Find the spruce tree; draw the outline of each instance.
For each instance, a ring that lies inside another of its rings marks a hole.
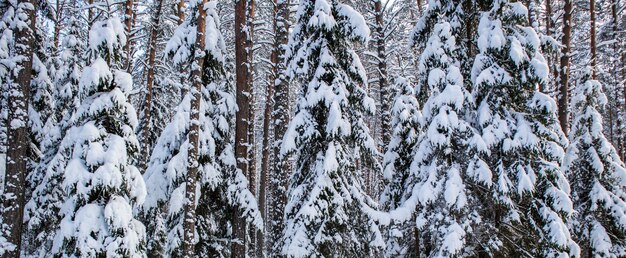
[[[364,69],[354,49],[354,43],[363,43],[369,38],[369,30],[362,16],[351,7],[336,0],[301,1],[297,14],[297,21],[287,47],[288,73],[294,84],[300,88],[295,114],[283,141],[281,155],[295,154],[296,165],[289,183],[288,198],[285,213],[285,227],[282,239],[282,255],[289,257],[365,257],[374,255],[383,245],[379,229],[370,212],[374,204],[361,187],[362,168],[375,166],[376,147],[364,120],[365,115],[375,112],[375,103],[366,93],[367,80]]]
[[[393,129],[390,141],[383,159],[383,174],[386,185],[382,193],[380,203],[384,210],[388,211],[395,210],[400,207],[410,193],[411,189],[405,188],[406,184],[411,172],[410,170],[417,143],[422,134],[421,127],[423,122],[421,112],[419,105],[415,96],[415,91],[405,78],[397,78],[395,84],[395,88],[400,89],[391,108],[391,123],[390,128]],[[415,229],[415,225],[408,222],[394,222],[388,230],[387,237],[387,248],[385,254],[389,257],[400,257],[409,255],[409,249],[415,241],[410,241],[414,238],[408,237]]]
[[[62,216],[59,212],[66,196],[62,184],[64,169],[71,155],[71,145],[73,140],[70,136],[64,140],[67,133],[73,124],[74,116],[80,102],[78,89],[81,72],[83,66],[84,38],[81,32],[80,13],[76,11],[78,7],[72,7],[63,11],[69,16],[67,21],[68,33],[64,39],[58,56],[59,64],[52,76],[54,106],[50,109],[51,113],[46,115],[51,123],[46,126],[43,134],[45,136],[41,144],[42,152],[42,158],[37,168],[36,178],[30,178],[29,182],[32,186],[32,194],[26,206],[25,214],[26,228],[28,232],[27,241],[28,246],[25,250],[26,255],[41,256],[49,253],[52,248],[52,244]]]
[[[233,214],[241,216],[257,227],[262,227],[262,221],[253,195],[248,189],[248,183],[244,174],[236,168],[233,146],[234,117],[237,108],[232,85],[224,68],[225,58],[225,45],[219,29],[220,23],[215,1],[210,1],[206,8],[205,48],[199,51],[195,43],[197,28],[197,17],[191,16],[177,28],[166,48],[166,52],[170,54],[177,65],[188,65],[195,57],[191,54],[200,52],[204,57],[204,66],[200,96],[199,130],[198,177],[196,200],[196,226],[197,238],[194,244],[197,257],[229,257],[232,234],[231,229]],[[189,137],[192,91],[188,91],[176,111],[171,121],[165,128],[156,143],[149,162],[147,171],[144,175],[150,194],[142,209],[143,217],[149,229],[148,234],[155,237],[149,239],[148,247],[150,256],[159,257],[183,257],[183,243],[184,205],[189,163],[188,156],[191,145]],[[198,11],[198,5],[191,5],[192,14]]]
[[[477,44],[479,52],[475,59],[472,73],[473,91],[478,105],[476,124],[490,152],[485,157],[493,178],[492,195],[482,203],[487,203],[491,215],[482,222],[494,226],[493,240],[486,247],[486,252],[505,256],[535,256],[548,257],[578,255],[578,247],[570,234],[566,221],[574,210],[569,195],[569,184],[560,167],[564,153],[563,147],[567,142],[555,116],[557,105],[553,99],[538,91],[539,86],[546,86],[549,70],[545,60],[540,52],[540,40],[535,30],[528,26],[528,11],[522,3],[505,0],[496,0],[489,3],[490,10],[482,14],[479,22]]]
[[[459,21],[464,14],[457,1],[437,1],[432,3],[424,16],[418,23],[414,32],[415,43],[424,47],[419,62],[419,81],[420,97],[428,96],[422,111],[424,118],[423,130],[424,134],[417,143],[409,176],[405,185],[406,196],[400,206],[408,214],[414,214],[415,226],[416,230],[412,253],[430,256],[441,256],[454,257],[474,255],[487,240],[483,234],[489,230],[481,224],[484,207],[479,198],[480,189],[492,185],[492,177],[480,155],[486,151],[483,140],[472,125],[471,117],[474,105],[473,99],[466,87],[460,66],[464,54],[458,43],[462,32]],[[423,27],[430,23],[432,27]]]
[[[107,19],[94,22],[89,34],[89,51],[90,65],[83,70],[79,84],[79,90],[83,100],[76,112],[74,125],[62,140],[62,147],[68,146],[69,159],[64,167],[62,184],[65,195],[61,210],[62,217],[53,245],[52,254],[61,256],[110,257],[142,257],[145,253],[145,226],[133,216],[133,206],[142,203],[146,195],[146,191],[143,179],[137,168],[131,164],[138,150],[138,143],[134,132],[137,122],[135,110],[127,100],[126,93],[132,89],[132,80],[130,75],[120,69],[120,54],[126,38],[123,25],[118,17],[110,15]]]
[[[575,238],[580,245],[582,250],[581,254],[587,257],[620,257],[626,255],[626,170],[615,148],[604,136],[602,118],[600,111],[607,103],[607,99],[599,82],[590,78],[588,72],[580,85],[575,88],[572,100],[574,118],[570,135],[570,144],[567,149],[564,166],[571,184],[575,211],[575,215],[571,225]]]

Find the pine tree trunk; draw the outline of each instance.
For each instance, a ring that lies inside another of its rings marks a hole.
[[[132,34],[133,20],[134,13],[133,10],[134,0],[126,0],[125,13],[125,22],[127,38],[125,49],[126,55],[126,71],[130,73],[131,72],[132,56],[131,38]]]
[[[624,153],[624,142],[623,144],[625,130],[622,126],[623,114],[625,113],[620,113],[620,111],[624,112],[626,108],[626,98],[624,103],[620,103],[622,102],[617,99],[620,99],[618,92],[624,92],[626,95],[626,88],[620,81],[620,75],[619,70],[620,68],[618,58],[619,60],[620,49],[617,41],[613,45],[613,49],[614,53],[618,56],[613,63],[614,79],[614,84],[616,88],[616,107],[615,107],[617,118],[616,117],[617,127],[617,142],[612,142],[616,147],[622,161],[624,158],[623,151]],[[613,0],[611,4],[612,30],[612,39],[620,39],[619,34],[618,36],[619,31],[618,22],[619,22],[618,11],[619,0]],[[619,87],[623,87],[620,91]],[[619,108],[622,106],[622,109]]]
[[[384,12],[382,2],[381,0],[374,0],[374,8],[376,24],[376,36],[378,71],[378,84],[380,92],[381,104],[381,127],[382,141],[380,151],[385,152],[384,147],[389,143],[391,136],[390,127],[391,121],[390,106],[393,92],[388,88],[387,75],[386,48],[386,42],[384,32]]]
[[[251,92],[250,83],[251,79],[250,62],[248,45],[250,31],[246,31],[248,23],[248,0],[237,0],[235,8],[235,51],[236,73],[236,101],[238,106],[238,110],[236,114],[235,135],[235,152],[237,167],[245,175],[250,179],[251,169],[250,171],[251,138],[250,127],[254,121],[250,121],[251,115]],[[231,249],[231,257],[236,258],[242,258],[246,256],[246,220],[237,212],[233,214],[233,241]],[[253,182],[249,182],[250,192],[255,193]]]
[[[570,56],[571,35],[572,27],[572,0],[564,0],[563,30],[562,45],[562,50],[560,64],[560,96],[558,102],[558,116],[561,127],[564,133],[567,135],[569,130],[569,114],[568,110],[569,100],[569,96]]]
[[[197,180],[199,165],[198,159],[199,147],[199,136],[200,126],[199,119],[202,84],[202,74],[204,66],[204,54],[200,55],[196,54],[192,72],[191,102],[190,121],[191,124],[189,134],[190,149],[188,155],[188,171],[186,181],[186,189],[183,226],[184,234],[183,253],[186,258],[195,258],[195,250],[194,239],[196,223],[196,207],[195,203],[196,197]],[[205,45],[206,11],[204,7],[209,0],[203,0],[199,6],[198,11],[197,26],[196,51],[205,49]]]
[[[93,6],[93,0],[87,0],[88,6],[89,6],[88,11],[88,15],[87,22],[88,28],[91,28],[93,24],[94,18],[94,14],[92,4]]]
[[[9,114],[7,130],[8,139],[4,193],[2,199],[2,226],[6,233],[6,240],[16,247],[11,251],[7,250],[2,257],[5,258],[20,257],[25,197],[27,167],[29,143],[29,119],[28,115],[29,93],[32,74],[32,62],[34,38],[35,18],[34,1],[20,1],[16,7],[17,15],[26,15],[27,20],[30,24],[30,28],[14,29],[17,49],[16,54],[24,58],[18,65],[22,67],[16,73],[12,73],[13,84],[9,86],[10,91],[8,95]]]
[[[256,164],[257,158],[255,130],[256,126],[256,102],[253,84],[254,75],[253,62],[253,47],[255,7],[255,0],[248,0],[247,7],[246,25],[248,29],[248,33],[246,38],[247,62],[248,75],[246,81],[249,94],[249,107],[250,109],[248,115],[248,143],[249,149],[248,160],[248,173],[249,189],[258,199],[257,178],[257,173]],[[257,243],[258,235],[261,233],[254,227],[248,227],[250,240],[249,245],[249,249],[252,255],[258,251]]]
[[[590,45],[591,59],[592,79],[596,81],[596,62],[597,58],[596,49],[596,25],[595,4],[595,0],[590,0]]]
[[[274,156],[272,160],[271,170],[272,174],[269,184],[270,202],[268,224],[267,222],[268,241],[267,245],[271,253],[280,253],[280,247],[277,246],[282,235],[284,226],[284,210],[287,200],[286,192],[289,173],[290,170],[289,163],[281,158],[280,153],[283,138],[287,130],[289,118],[289,102],[290,94],[289,85],[285,75],[286,68],[284,59],[285,47],[288,42],[289,20],[290,13],[289,8],[290,3],[289,0],[275,0],[276,8],[274,23],[275,36],[272,56],[276,58],[274,70],[275,80],[272,81],[274,88],[272,120],[274,132],[274,140],[272,145]]]
[[[271,135],[270,128],[270,123],[272,118],[272,111],[274,103],[274,86],[277,76],[277,52],[273,50],[270,57],[271,65],[271,71],[267,88],[264,112],[263,129],[263,143],[261,171],[259,188],[259,210],[263,219],[264,225],[266,225],[265,231],[257,236],[257,257],[264,257],[264,253],[266,249],[265,242],[265,232],[269,232],[267,212],[267,198],[268,178],[271,174],[270,169],[270,151],[271,153],[270,140]],[[277,34],[276,22],[274,18],[273,32]],[[277,10],[277,5],[274,0],[274,16]]]
[[[62,24],[64,11],[65,7],[65,1],[56,1],[56,11],[54,23],[54,27],[53,42],[55,51],[59,50],[60,40],[60,32],[62,28]]]
[[[551,36],[553,35],[553,31],[552,10],[552,0],[545,0],[545,11],[546,15],[545,20],[546,34],[547,36]],[[554,58],[553,54],[548,54],[546,60],[548,64],[548,68],[550,73],[553,74],[553,78],[558,78],[558,73],[554,66],[555,66]],[[538,85],[538,90],[541,92],[547,92],[548,89],[542,88],[544,87],[543,83]]]
[[[154,76],[155,69],[156,51],[157,46],[159,25],[162,8],[163,0],[157,0],[156,12],[153,17],[151,25],[151,29],[148,50],[149,51],[147,68],[148,70],[147,75],[146,94],[144,104],[143,129],[143,146],[142,150],[143,154],[140,158],[142,159],[141,164],[142,171],[145,171],[149,160],[150,152],[152,146],[150,137],[149,136],[152,129],[151,117],[152,107],[152,100]]]
[[[179,0],[179,1],[176,7],[178,19],[177,24],[180,25],[184,22],[185,17],[184,8],[185,4],[185,0]]]
[[[621,58],[621,79],[623,83],[621,84],[624,100],[623,104],[624,110],[623,110],[626,114],[626,85],[624,85],[624,81],[626,81],[626,53],[622,53]],[[621,148],[619,152],[621,160],[624,161],[626,156],[626,150],[624,142],[622,142],[622,144]]]

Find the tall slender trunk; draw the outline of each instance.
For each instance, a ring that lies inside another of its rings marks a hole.
[[[265,257],[265,252],[267,248],[265,244],[265,234],[269,232],[267,212],[267,200],[268,178],[271,174],[270,169],[270,157],[271,153],[270,140],[271,137],[270,124],[272,117],[272,111],[274,103],[274,86],[277,76],[277,52],[273,49],[270,57],[271,67],[271,71],[267,88],[264,112],[263,126],[262,159],[259,192],[259,208],[265,226],[266,225],[265,232],[261,233],[257,236],[257,257]],[[277,30],[276,21],[274,18],[273,31],[276,35]],[[277,9],[276,1],[274,1],[274,15],[276,15]]]
[[[194,239],[196,223],[196,193],[198,172],[199,166],[198,160],[199,146],[199,131],[200,124],[199,119],[202,84],[202,77],[205,55],[200,55],[196,54],[192,72],[191,102],[189,139],[190,145],[188,155],[188,171],[186,181],[186,187],[183,228],[184,232],[183,255],[187,258],[196,258],[195,251]],[[196,50],[204,51],[205,45],[206,11],[204,7],[209,0],[202,0],[198,9],[196,46]]]
[[[283,231],[284,225],[283,221],[284,217],[284,210],[287,200],[286,192],[289,173],[290,169],[288,161],[281,157],[280,152],[283,137],[286,133],[289,119],[289,101],[290,95],[289,85],[286,76],[285,55],[285,47],[288,42],[289,20],[290,13],[289,8],[290,3],[289,0],[275,0],[276,8],[274,23],[275,30],[273,51],[272,56],[276,58],[274,70],[275,80],[272,81],[274,89],[272,118],[274,133],[274,140],[272,144],[274,156],[271,162],[271,178],[269,185],[270,201],[272,205],[268,206],[270,223],[267,223],[268,241],[267,245],[271,253],[279,253],[281,248],[277,246]]]
[[[1,214],[7,241],[14,246],[14,250],[7,250],[2,256],[3,258],[20,257],[22,238],[22,230],[26,189],[25,178],[28,172],[27,167],[29,143],[29,132],[28,121],[29,91],[32,74],[32,62],[34,39],[35,19],[34,0],[17,2],[16,11],[14,19],[26,22],[31,27],[15,28],[16,54],[24,59],[18,64],[21,68],[11,75],[14,82],[9,86],[8,101],[8,124],[7,129],[8,139],[4,193],[2,197],[2,203],[3,213]]]
[[[256,98],[253,85],[254,73],[253,54],[254,42],[253,44],[254,32],[255,0],[248,0],[246,21],[247,31],[246,45],[247,55],[247,63],[248,75],[246,79],[247,87],[249,90],[249,95],[250,109],[248,115],[248,120],[249,124],[248,129],[249,134],[248,139],[249,152],[248,157],[248,177],[250,190],[258,199],[257,178],[257,172],[256,165],[257,159],[256,138],[255,134],[256,130]],[[255,253],[260,249],[257,247],[258,235],[262,233],[254,227],[249,227],[249,234],[250,238],[249,247],[250,253]]]
[[[184,21],[185,17],[184,8],[185,4],[185,0],[179,0],[179,1],[176,7],[177,9],[178,22],[177,20],[178,25],[181,25]]]
[[[54,23],[54,27],[53,42],[55,51],[59,50],[60,42],[60,32],[62,25],[63,16],[65,7],[65,1],[56,1],[56,10]]]
[[[617,41],[611,45],[613,45],[613,52],[618,56],[613,62],[613,77],[615,82],[614,84],[616,88],[616,107],[615,107],[617,118],[617,142],[613,145],[617,145],[617,149],[621,159],[624,160],[624,136],[625,130],[622,126],[623,115],[626,110],[626,98],[624,103],[621,103],[621,101],[617,101],[620,95],[618,92],[622,92],[626,95],[626,88],[620,80],[620,61],[619,63],[620,55],[620,49]],[[611,26],[613,39],[620,39],[619,34],[618,36],[619,31],[618,22],[619,22],[618,11],[619,0],[613,0],[611,4],[611,14],[612,22]],[[620,106],[622,107],[620,110]]]
[[[141,158],[142,160],[142,171],[146,169],[152,145],[150,137],[149,136],[152,129],[151,117],[152,109],[153,86],[155,69],[156,53],[159,26],[163,0],[157,0],[157,4],[155,13],[152,19],[149,43],[149,49],[147,69],[148,69],[147,75],[146,94],[144,102],[143,131],[143,146],[142,150],[143,154]]]
[[[381,151],[385,151],[384,147],[390,140],[391,136],[390,129],[391,119],[390,110],[391,100],[393,92],[388,88],[387,73],[386,50],[386,42],[384,32],[385,25],[384,18],[384,12],[382,2],[381,0],[374,0],[374,8],[376,24],[376,37],[377,59],[378,84],[380,92],[381,110],[381,135],[382,133]]]
[[[127,72],[131,72],[132,55],[131,38],[132,34],[133,20],[134,11],[133,13],[134,0],[126,0],[125,13],[125,23],[127,38],[125,49],[126,55],[126,68]]]
[[[623,52],[621,56],[621,76],[620,78],[622,82],[621,83],[622,91],[624,100],[623,105],[624,110],[622,111],[626,113],[626,85],[624,85],[624,84],[626,80],[626,52]],[[620,152],[620,158],[624,161],[626,157],[626,150],[624,141],[622,141],[622,144]]]
[[[597,58],[596,51],[596,25],[595,0],[590,0],[590,45],[591,59],[592,79],[596,81],[596,62]]]
[[[251,89],[250,84],[251,78],[249,51],[249,42],[250,32],[248,26],[248,0],[236,0],[235,13],[235,51],[236,73],[236,101],[238,106],[238,110],[236,114],[235,133],[235,152],[237,167],[245,175],[250,179],[251,169],[250,171],[251,138],[250,127],[254,121],[250,121],[251,115]],[[238,214],[240,213],[233,213],[233,236],[234,240],[231,247],[231,257],[236,258],[242,258],[246,256],[246,236],[247,230],[245,219]],[[254,186],[253,182],[250,182],[250,191],[255,192]]]
[[[87,22],[88,28],[91,28],[93,24],[94,18],[94,14],[92,4],[93,6],[93,0],[87,0],[88,6],[88,13]]]
[[[179,81],[181,88],[181,99],[183,99],[187,93],[187,88],[185,85],[186,72],[184,67],[180,67],[179,70]],[[184,22],[185,18],[185,9],[184,11],[185,4],[185,0],[179,0],[177,5],[176,8],[178,18],[177,23],[179,26]]]
[[[563,131],[567,136],[569,129],[569,114],[568,110],[569,100],[569,96],[570,56],[571,35],[572,27],[572,0],[564,0],[563,29],[562,46],[562,50],[560,64],[560,96],[558,102],[558,118]]]
[[[545,12],[546,14],[545,19],[546,35],[550,37],[554,35],[554,22],[552,18],[553,11],[552,10],[552,0],[545,0]],[[559,74],[558,70],[556,66],[556,59],[554,53],[548,53],[546,57],[548,64],[549,71],[553,78],[558,78]],[[539,83],[539,92],[546,92],[550,90],[555,88],[553,87],[548,87],[548,85],[553,86],[553,82],[551,81],[544,85]],[[549,88],[543,88],[544,86]]]

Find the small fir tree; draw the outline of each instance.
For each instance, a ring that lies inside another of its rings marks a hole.
[[[599,82],[590,78],[590,74],[586,74],[581,83],[575,88],[572,103],[574,118],[570,135],[570,144],[567,149],[564,167],[572,186],[572,198],[574,202],[575,216],[570,226],[577,241],[581,246],[582,254],[588,257],[621,257],[626,255],[626,170],[614,147],[604,136],[600,111],[607,103],[607,99]]]

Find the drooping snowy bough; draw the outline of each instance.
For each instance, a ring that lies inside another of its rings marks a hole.
[[[351,7],[336,0],[301,1],[297,14],[297,21],[287,47],[288,75],[300,88],[295,115],[284,138],[281,155],[295,154],[295,169],[289,182],[288,199],[285,212],[286,223],[282,241],[282,254],[288,257],[370,257],[384,246],[377,223],[373,220],[369,211],[376,205],[361,188],[362,167],[375,166],[376,146],[363,119],[365,115],[374,112],[375,104],[365,91],[367,80],[363,66],[353,48],[353,43],[364,43],[369,38],[369,30],[363,17]]]

